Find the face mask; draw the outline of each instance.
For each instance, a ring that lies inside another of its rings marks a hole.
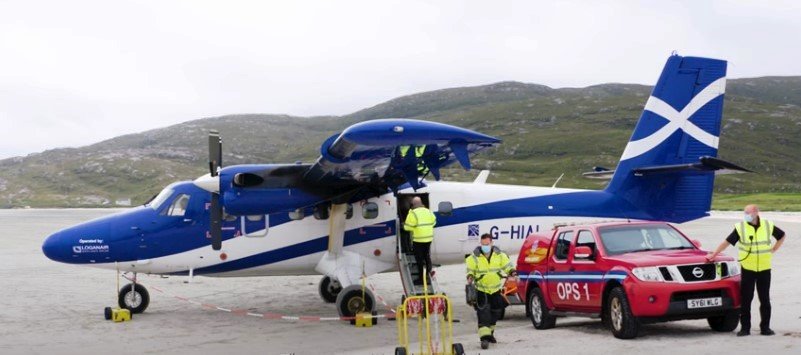
[[[489,245],[481,245],[481,249],[484,254],[488,254],[491,250],[493,248]]]
[[[744,219],[745,221],[749,223],[753,222],[754,219],[752,215],[748,214],[745,214]]]

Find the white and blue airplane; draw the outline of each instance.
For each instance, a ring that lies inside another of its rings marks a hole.
[[[528,234],[563,223],[600,219],[660,220],[680,223],[709,215],[715,173],[723,170],[742,171],[746,169],[716,158],[724,97],[727,63],[721,60],[671,55],[662,72],[606,189],[596,191],[548,187],[515,186],[485,183],[488,173],[483,171],[473,183],[439,181],[439,169],[455,162],[470,170],[470,155],[501,143],[498,139],[473,131],[440,123],[403,119],[372,120],[355,124],[325,141],[315,164],[238,165],[221,168],[221,140],[214,131],[210,136],[210,173],[194,181],[172,183],[145,205],[65,229],[48,237],[42,246],[45,256],[56,261],[138,273],[169,275],[199,275],[229,277],[321,274],[320,295],[326,302],[335,302],[341,316],[375,308],[374,296],[367,290],[363,299],[359,280],[364,275],[400,270],[407,293],[412,285],[408,236],[400,227],[413,196],[421,196],[438,216],[431,256],[435,264],[458,264],[476,247],[480,233],[491,233],[499,246],[514,254]],[[120,289],[119,304],[137,313],[144,311],[150,301],[146,288],[134,282]],[[424,180],[431,174],[437,181]]]

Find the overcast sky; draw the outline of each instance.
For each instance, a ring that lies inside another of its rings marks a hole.
[[[729,78],[775,75],[801,75],[801,2],[797,1],[448,1],[229,1],[0,1],[0,121],[3,132],[0,142],[0,159],[60,147],[87,145],[123,134],[139,132],[199,118],[238,113],[282,113],[296,115],[343,115],[404,95],[443,88],[478,85],[507,80],[544,84],[553,87],[579,87],[608,82],[653,84],[667,56],[675,49],[681,54],[729,59]]]

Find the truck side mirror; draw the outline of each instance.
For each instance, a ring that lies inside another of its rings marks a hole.
[[[574,257],[574,259],[591,259],[592,255],[592,250],[590,247],[586,246],[577,246],[575,250]]]

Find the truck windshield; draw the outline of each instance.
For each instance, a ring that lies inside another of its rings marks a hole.
[[[667,225],[636,225],[629,226],[602,228],[600,232],[602,244],[609,255],[613,255],[643,251],[674,249],[690,249],[694,248],[691,242],[671,227]]]

